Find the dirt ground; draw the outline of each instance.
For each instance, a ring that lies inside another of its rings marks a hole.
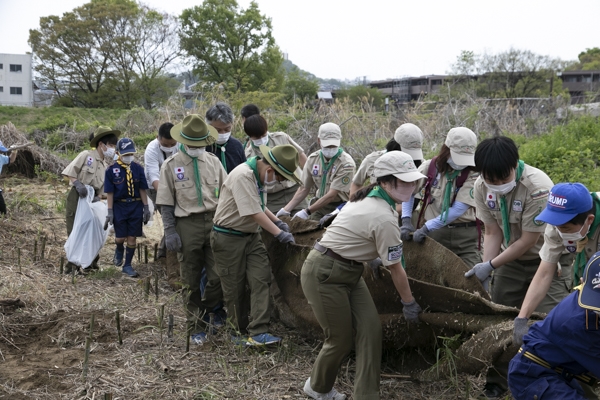
[[[0,314],[0,399],[103,399],[112,394],[112,399],[304,399],[302,387],[321,346],[321,337],[306,338],[273,320],[272,333],[284,337],[282,346],[263,349],[251,349],[234,346],[226,332],[219,332],[204,346],[191,345],[187,353],[181,296],[168,287],[161,264],[153,261],[154,244],[160,239],[161,225],[157,222],[145,230],[146,237],[139,242],[149,248],[149,263],[136,259],[134,265],[141,276],[138,280],[125,277],[111,265],[113,248],[110,236],[101,254],[101,272],[91,275],[74,277],[58,274],[66,235],[62,206],[67,187],[61,182],[11,177],[1,182],[10,212],[9,217],[0,221],[0,299],[20,298],[25,304],[23,308],[5,307]],[[431,350],[404,352],[400,349],[385,353],[382,368],[381,399],[474,399],[479,395],[483,384],[482,376],[462,375],[432,383],[420,383],[410,378],[417,368],[430,367],[436,359]],[[339,373],[336,388],[350,396],[354,374],[354,360],[349,356]],[[83,377],[86,338],[90,336],[90,323],[93,315],[94,321],[92,332],[87,377]],[[115,311],[119,311],[123,345],[118,343]],[[167,323],[169,314],[174,318],[173,335],[169,337]],[[145,281],[150,278],[149,296],[145,296]],[[154,277],[158,277],[158,293],[154,292]],[[162,321],[158,316],[164,306]]]

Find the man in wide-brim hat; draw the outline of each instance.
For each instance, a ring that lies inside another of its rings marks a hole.
[[[283,243],[295,242],[287,225],[276,217],[266,206],[267,200],[266,187],[277,181],[290,180],[298,183],[300,179],[296,172],[298,165],[298,151],[293,145],[280,145],[272,148],[260,146],[261,158],[253,157],[233,170],[224,182],[216,212],[211,240],[217,271],[220,277],[230,324],[240,335],[247,329],[248,336],[237,336],[237,340],[243,344],[256,346],[277,343],[282,339],[269,334],[270,305],[269,300],[269,290],[271,279],[271,273],[267,251],[261,239],[260,228],[274,235],[276,239]],[[250,313],[252,321],[248,324],[247,304],[243,303],[246,281],[250,288],[251,306]]]

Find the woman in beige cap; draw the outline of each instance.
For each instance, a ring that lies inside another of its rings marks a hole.
[[[379,399],[380,364],[382,343],[381,323],[372,298],[362,277],[363,263],[380,257],[384,266],[389,268],[396,288],[401,298],[405,318],[410,322],[418,322],[421,309],[412,295],[406,274],[401,264],[402,249],[396,204],[408,200],[415,189],[415,182],[424,177],[417,169],[412,159],[408,154],[398,151],[383,154],[374,164],[375,183],[358,191],[344,207],[308,256],[301,269],[301,286],[325,335],[323,346],[316,360],[311,373],[304,386],[304,392],[313,399],[327,399],[344,400],[346,396],[337,392],[333,386],[342,362],[355,345],[356,359],[356,373],[353,398],[357,400],[370,400]]]

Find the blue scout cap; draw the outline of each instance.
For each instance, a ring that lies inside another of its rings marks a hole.
[[[120,138],[117,144],[117,151],[120,155],[136,153],[135,145],[133,141],[129,138]]]
[[[542,221],[555,226],[559,226],[568,222],[579,214],[589,211],[593,205],[593,199],[588,189],[582,183],[559,183],[552,188],[549,194],[546,207],[535,219],[537,221]]]
[[[590,259],[586,267],[584,274],[584,283],[579,292],[578,302],[581,307],[600,312],[600,252],[596,252]]]
[[[0,152],[7,152],[8,150],[3,144],[1,140],[0,142]]]

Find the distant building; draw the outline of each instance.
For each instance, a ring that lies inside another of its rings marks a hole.
[[[577,70],[575,71],[564,71],[561,75],[563,89],[567,89],[569,91],[571,98],[571,103],[574,104],[584,103],[590,101],[598,101],[594,98],[600,97],[600,70]],[[587,96],[590,94],[596,94],[591,96]]]
[[[32,70],[32,58],[31,54],[19,55],[21,54],[0,54],[0,105],[33,106]]]
[[[416,100],[425,95],[438,93],[440,87],[444,84],[444,80],[451,77],[444,75],[427,75],[429,76],[409,77],[395,79],[376,81],[371,81],[369,85],[370,87],[379,89],[385,96],[389,97],[397,103],[405,103]]]

